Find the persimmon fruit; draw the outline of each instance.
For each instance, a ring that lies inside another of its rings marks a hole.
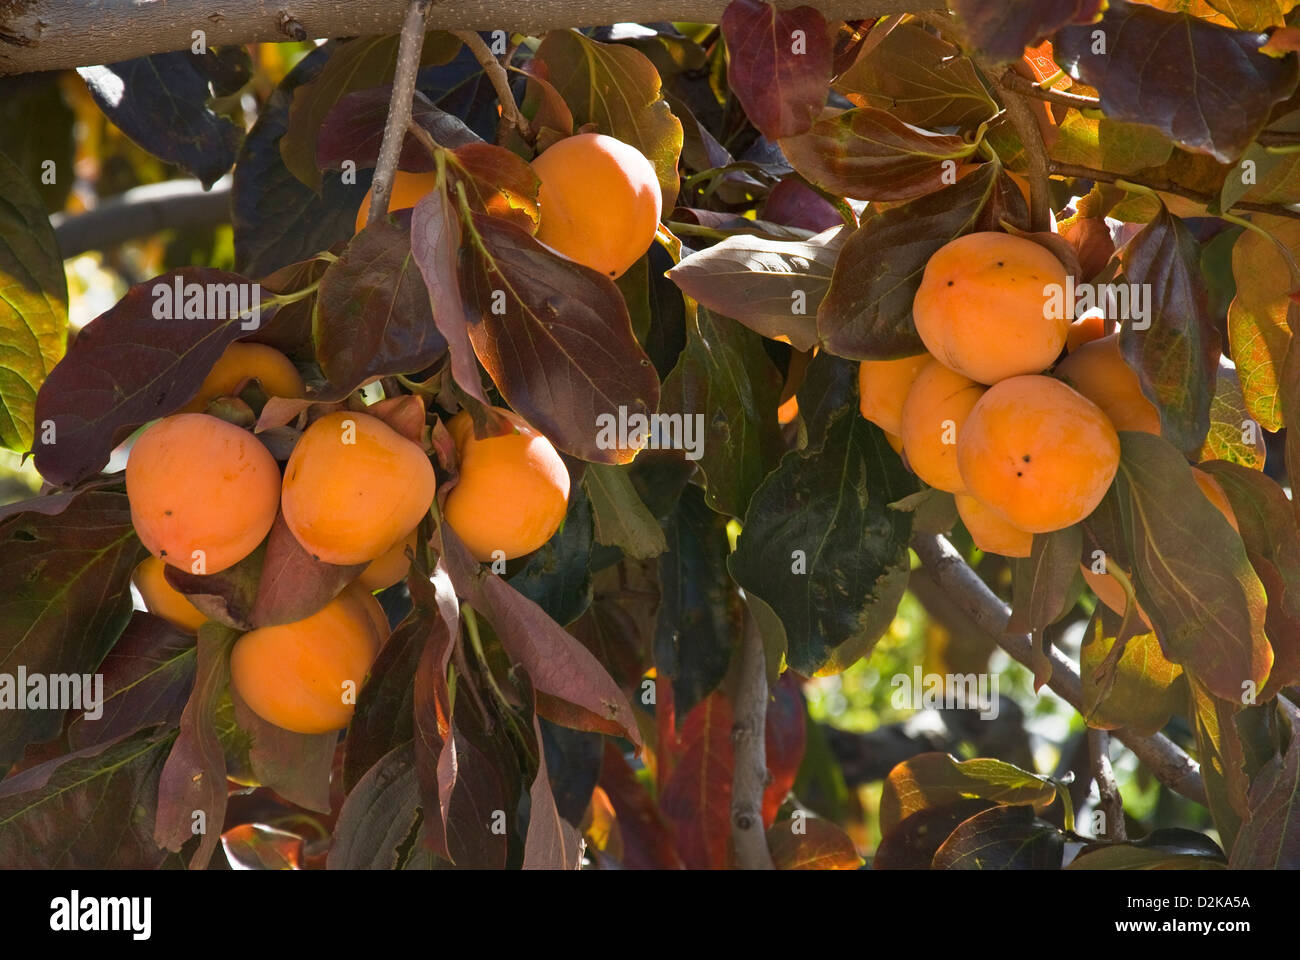
[[[414,551],[417,541],[417,530],[413,529],[367,566],[358,576],[357,583],[371,591],[382,590],[397,583],[406,577],[412,560],[407,551]]]
[[[197,634],[199,627],[209,619],[207,615],[196,608],[184,594],[174,588],[165,579],[165,563],[156,557],[149,556],[137,566],[132,575],[132,582],[140,593],[148,611],[164,619],[181,632],[189,634]]]
[[[538,195],[540,214],[536,238],[564,256],[613,278],[619,277],[644,254],[654,240],[662,211],[662,196],[656,171],[650,161],[632,145],[602,134],[580,134],[557,141],[531,162],[540,183]]]
[[[447,425],[459,455],[459,479],[448,495],[443,508],[445,520],[479,561],[491,560],[498,550],[509,560],[532,552],[549,540],[563,521],[567,508],[570,484],[568,471],[551,442],[512,411],[493,408],[506,425],[506,433],[476,439],[470,413],[461,410]]]
[[[417,525],[432,503],[436,485],[434,469],[421,447],[399,434],[380,419],[363,413],[337,410],[313,422],[300,437],[286,465],[282,495],[282,511],[289,530],[310,555],[325,562],[340,565],[367,563],[381,556]]]
[[[965,485],[958,468],[956,451],[963,425],[987,388],[982,385],[948,368],[932,358],[917,375],[903,402],[899,435],[910,467],[920,478],[933,487],[953,493],[964,491]]]
[[[958,493],[954,498],[958,514],[975,544],[980,550],[1020,559],[1031,555],[1033,535],[1010,524],[995,512],[970,495]]]
[[[931,359],[929,354],[923,354],[881,361],[869,360],[860,362],[858,370],[859,400],[859,410],[863,417],[879,426],[888,433],[898,435],[901,430],[903,405],[910,387],[920,372]]]
[[[126,467],[126,487],[133,525],[143,545],[156,557],[182,570],[209,575],[227,569],[253,551],[272,528],[280,498],[280,471],[273,457],[264,445],[249,432],[216,417],[196,412],[165,417],[146,429],[133,444]]]
[[[1104,496],[1118,468],[1120,445],[1114,426],[1099,407],[1061,381],[1042,375],[1026,375],[1006,379],[989,388],[971,410],[958,439],[955,459],[967,491],[1014,526],[1031,533],[1044,533],[1067,527],[1089,516]]]
[[[425,172],[412,172],[399,170],[395,172],[388,208],[389,213],[414,207],[421,199],[437,186],[437,171]],[[367,223],[373,192],[372,188],[367,190],[357,214],[354,233],[360,233]]]
[[[205,378],[196,395],[180,412],[202,412],[213,399],[234,394],[241,384],[250,379],[257,379],[268,397],[302,398],[305,393],[305,384],[297,369],[288,357],[271,347],[261,344],[236,341],[229,345]]]
[[[317,734],[346,728],[354,710],[355,699],[378,652],[381,639],[371,615],[356,594],[346,590],[316,613],[297,622],[260,628],[247,632],[236,641],[230,659],[231,683],[248,707],[268,722],[296,733]]]
[[[1066,342],[1069,319],[1050,315],[1048,286],[1065,287],[1066,269],[1046,248],[1030,240],[995,232],[979,232],[956,238],[939,249],[929,258],[911,308],[916,328],[929,353],[950,368],[979,383],[992,384],[1012,376],[1041,372],[1053,364]]]
[[[1160,415],[1156,407],[1143,393],[1137,375],[1124,359],[1120,349],[1118,332],[1080,345],[1056,366],[1054,374],[1106,412],[1116,430],[1144,432],[1159,435],[1161,431]]]

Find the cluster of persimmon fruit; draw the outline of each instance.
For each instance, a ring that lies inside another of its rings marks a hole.
[[[229,345],[185,408],[146,427],[130,446],[125,484],[134,528],[149,554],[132,576],[147,609],[185,632],[196,633],[210,618],[166,577],[167,567],[198,575],[218,575],[250,555],[267,538],[278,515],[305,552],[318,561],[358,570],[353,580],[319,610],[299,621],[249,629],[234,642],[230,664],[232,686],[249,708],[269,723],[301,734],[325,733],[348,726],[356,696],[390,630],[387,618],[374,594],[406,578],[424,519],[433,507],[440,481],[428,453],[428,427],[417,443],[375,415],[343,408],[315,417],[299,435],[283,468],[255,433],[220,416],[222,398],[237,397],[254,380],[266,397],[307,398],[305,379],[290,358],[267,345],[238,341]],[[478,436],[469,410],[456,411],[445,424],[457,451],[455,476],[441,499],[441,517],[479,561],[510,560],[535,551],[554,535],[566,515],[571,477],[553,443],[510,409],[491,407],[487,435]],[[624,273],[652,244],[661,214],[661,195],[654,168],[638,150],[609,136],[582,134],[557,141],[532,162],[540,183],[538,239],[566,257],[612,278]],[[397,172],[389,212],[412,207],[436,185],[435,174]],[[357,218],[357,233],[365,227],[371,196],[367,191]]]
[[[913,302],[912,317],[926,352],[896,359],[863,361],[858,368],[860,413],[882,429],[913,472],[930,486],[953,494],[958,513],[977,548],[1012,558],[1029,557],[1034,535],[1060,530],[1084,520],[1101,503],[1118,470],[1120,454],[1119,430],[1161,434],[1159,410],[1144,394],[1137,375],[1121,354],[1118,331],[1109,333],[1099,311],[1072,321],[1064,312],[1048,309],[1052,290],[1066,290],[1066,267],[1045,245],[1003,232],[977,232],[949,241],[929,258]],[[1128,594],[1116,578],[1081,563],[1083,577],[1101,601],[1122,615]],[[1201,490],[1235,529],[1237,523],[1221,486],[1208,473],[1190,468]]]

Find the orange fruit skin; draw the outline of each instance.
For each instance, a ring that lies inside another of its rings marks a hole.
[[[391,586],[406,578],[411,562],[406,552],[409,548],[413,551],[416,545],[417,531],[413,529],[385,552],[370,563],[359,575],[356,582],[369,591],[381,590]]]
[[[888,433],[898,435],[901,430],[903,404],[910,388],[920,371],[931,359],[929,354],[923,354],[891,360],[860,362],[858,372],[859,398],[859,410],[863,417],[879,426]]]
[[[150,556],[138,565],[132,576],[132,581],[141,594],[148,611],[162,618],[184,633],[197,634],[199,627],[210,619],[190,602],[186,596],[171,586],[166,580],[164,574],[166,565],[156,557]]]
[[[370,615],[355,594],[345,591],[315,614],[292,623],[255,629],[238,638],[231,653],[231,682],[245,703],[264,720],[288,730],[304,734],[326,733],[348,726],[355,704],[344,702],[345,683],[350,681],[358,692],[379,649],[379,638]]]
[[[358,580],[347,585],[339,595],[346,595],[359,605],[367,616],[374,630],[377,651],[387,640],[391,632],[387,616],[377,598]]]
[[[1239,531],[1238,521],[1227,497],[1220,483],[1209,474],[1193,466],[1192,471],[1193,477],[1208,500],[1218,509],[1235,531]]]
[[[447,425],[460,457],[460,476],[444,503],[444,518],[479,561],[488,561],[498,549],[509,560],[532,552],[549,540],[565,518],[570,482],[566,467],[550,441],[511,411],[493,408],[513,426],[512,432],[479,440],[474,437],[472,420],[466,410],[455,415]]]
[[[1011,524],[1030,533],[1043,533],[1067,527],[1087,517],[1103,498],[1117,470],[1120,450],[1119,437],[1101,408],[1060,381],[1047,376],[1025,375],[1002,381],[987,390],[971,412],[957,441],[957,463],[967,491]]]
[[[273,348],[260,344],[235,341],[230,344],[205,378],[196,395],[180,412],[202,412],[210,401],[218,397],[233,395],[237,387],[247,379],[257,379],[269,397],[302,398],[305,393],[305,383],[290,359]]]
[[[1122,357],[1118,338],[1120,334],[1116,333],[1081,345],[1056,366],[1055,374],[1103,410],[1117,431],[1139,431],[1159,435],[1161,431],[1159,412],[1143,393],[1137,375]]]
[[[984,386],[948,368],[932,358],[917,375],[903,403],[899,435],[911,469],[930,486],[953,493],[965,491],[965,486],[957,462],[957,445],[969,415],[986,390]]]
[[[1105,318],[1100,311],[1088,313],[1072,322],[1069,327],[1067,334],[1066,348],[1069,353],[1073,353],[1076,349],[1084,344],[1101,339],[1105,334]]]
[[[301,436],[288,461],[283,484],[282,509],[287,526],[308,553],[324,562],[342,565],[367,563],[387,552],[397,540],[414,528],[430,507],[437,484],[433,467],[422,449],[377,418],[363,413],[338,410],[313,422]]]
[[[1030,557],[1032,548],[1033,534],[1023,531],[1004,520],[996,513],[971,496],[964,494],[956,494],[954,499],[960,517],[975,544],[980,550],[1016,558]]]
[[[164,418],[142,432],[131,449],[126,469],[126,487],[134,527],[142,543],[153,555],[178,568],[197,573],[212,574],[228,568],[252,552],[270,531],[279,503],[280,473],[273,456],[252,434],[221,419],[203,414],[185,413]],[[202,567],[198,567],[194,552],[202,550]]]
[[[662,211],[662,198],[656,170],[647,158],[629,144],[603,134],[581,134],[558,141],[531,162],[540,183],[538,196],[540,211],[537,239],[566,257],[613,278],[620,276],[644,254],[654,240]]]
[[[398,170],[394,175],[393,186],[388,207],[389,212],[412,208],[438,184],[436,171],[418,173]],[[364,197],[356,217],[354,233],[360,233],[365,226],[368,218],[372,197],[372,189],[368,189]]]
[[[1101,603],[1122,617],[1124,613],[1126,600],[1124,590],[1116,580],[1107,574],[1095,574],[1087,564],[1081,564],[1080,568],[1085,581]],[[1149,631],[1154,629],[1148,617],[1135,598],[1136,612],[1139,618]]]
[[[981,232],[959,237],[941,247],[928,261],[912,307],[917,332],[931,354],[952,369],[980,383],[993,384],[1004,378],[1043,371],[1055,361],[1066,341],[1069,323],[1067,317],[1046,317],[1049,296],[1043,292],[1048,284],[1066,284],[1065,268],[1047,249],[1032,241],[1001,233]]]
[[[902,439],[896,434],[885,432],[886,440],[895,452],[902,455],[904,451]]]

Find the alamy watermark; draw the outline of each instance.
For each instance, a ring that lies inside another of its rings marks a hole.
[[[596,441],[597,448],[605,450],[620,449],[683,450],[687,460],[699,460],[703,454],[705,427],[704,414],[629,413],[625,406],[619,405],[617,417],[611,413],[602,413],[596,417],[597,432]]]
[[[1073,275],[1067,275],[1066,284],[1046,284],[1043,289],[1045,318],[1076,320],[1087,313],[1100,311],[1103,318],[1124,322],[1129,329],[1144,330],[1150,328],[1152,292],[1150,283],[1076,283]]]
[[[261,296],[260,284],[233,282],[227,284],[187,282],[178,273],[171,284],[161,282],[154,284],[151,290],[154,300],[152,314],[155,319],[176,319],[241,320],[240,328],[244,330],[257,330],[260,326]]]
[[[998,717],[999,679],[998,674],[925,674],[918,664],[911,674],[897,673],[891,680],[891,686],[895,688],[891,696],[891,705],[898,710],[944,709],[955,710],[978,710],[981,719],[990,720]]]
[[[86,720],[99,720],[103,714],[103,674],[62,674],[28,673],[26,666],[19,665],[16,674],[0,673],[0,710],[82,710]]]

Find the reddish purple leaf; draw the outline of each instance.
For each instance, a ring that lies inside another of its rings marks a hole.
[[[412,254],[424,280],[433,312],[433,321],[447,342],[452,375],[461,389],[485,406],[490,405],[482,386],[482,381],[467,325],[467,315],[461,295],[457,261],[461,244],[462,230],[460,218],[451,205],[446,190],[438,189],[432,191],[419,201],[413,210],[411,228]]]
[[[734,757],[731,740],[732,716],[731,704],[722,693],[715,692],[695,706],[687,716],[680,737],[682,753],[660,796],[660,808],[674,823],[678,851],[689,869],[723,869],[728,866]]]
[[[472,225],[478,237],[466,246],[460,276],[471,340],[478,356],[511,407],[566,452],[593,463],[624,463],[635,457],[635,449],[602,447],[598,440],[601,416],[647,416],[658,407],[659,384],[655,369],[634,336],[626,303],[616,284],[598,272],[558,256],[516,225],[476,212]]]
[[[576,828],[560,815],[550,783],[539,716],[534,714],[533,725],[538,747],[538,771],[530,790],[530,818],[526,836],[523,869],[558,870],[571,870],[580,867],[581,837]]]
[[[773,825],[767,832],[768,845],[777,870],[835,870],[856,869],[861,866],[862,861],[851,838],[840,828],[828,820],[806,817],[796,821],[788,820]]]
[[[339,170],[346,161],[352,161],[358,169],[374,167],[377,162],[392,95],[391,85],[348,93],[332,107],[319,128],[316,145],[316,164],[322,170]],[[438,108],[423,94],[416,90],[413,97],[411,121],[428,132],[439,145],[451,148],[482,141],[461,119]],[[437,168],[434,158],[412,133],[406,132],[398,161],[398,169],[416,172],[428,172]]]
[[[365,228],[326,271],[320,282],[313,334],[320,366],[331,386],[320,392],[314,399],[338,400],[373,378],[389,375],[416,373],[430,366],[448,347],[433,321],[429,295],[412,255],[409,211],[400,211]]]
[[[832,66],[832,51],[826,19],[814,8],[807,6],[778,11],[770,4],[747,0],[732,0],[723,13],[721,26],[728,52],[728,83],[754,126],[771,141],[805,132],[817,118],[826,101]]]
[[[763,822],[770,827],[775,820],[780,808],[793,787],[803,758],[805,745],[805,711],[799,678],[788,669],[775,684],[766,714],[765,737],[766,763],[770,778],[763,796]]]
[[[439,774],[439,761],[450,730],[451,702],[447,681],[447,670],[459,631],[459,604],[444,565],[441,559],[429,580],[414,574],[411,580],[416,619],[412,628],[421,634],[422,650],[416,667],[413,706],[415,759],[422,803],[426,811],[438,811],[438,816],[426,815],[424,837],[431,850],[450,860]]]
[[[606,738],[599,786],[607,795],[614,810],[623,850],[622,866],[628,869],[680,869],[683,865],[674,847],[672,834],[647,790],[638,780],[634,772],[612,741]]]
[[[249,617],[253,628],[289,623],[304,619],[320,610],[362,571],[367,564],[343,566],[325,563],[312,557],[301,545],[288,528],[282,513],[278,513],[268,537],[256,595]]]
[[[51,483],[68,486],[92,475],[105,466],[114,447],[144,422],[172,413],[193,398],[204,378],[229,343],[249,332],[238,317],[211,320],[206,304],[215,305],[218,291],[224,304],[232,303],[229,294],[251,285],[247,278],[224,271],[188,266],[133,286],[117,304],[82,329],[64,359],[52,369],[37,395],[35,457],[36,469]],[[205,306],[178,309],[173,295],[178,282],[184,284],[184,302],[201,285]],[[45,430],[54,427],[47,440]]]

